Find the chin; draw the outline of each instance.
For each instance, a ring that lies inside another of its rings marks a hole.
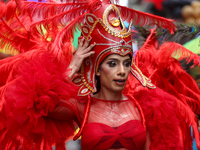
[[[118,92],[122,92],[123,91],[125,87],[121,87],[117,88],[116,87],[111,89],[113,90],[111,91]]]

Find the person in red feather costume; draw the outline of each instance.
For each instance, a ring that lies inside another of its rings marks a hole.
[[[200,93],[197,84],[181,68],[177,61],[171,55],[181,51],[181,56],[189,54],[194,63],[199,64],[199,57],[176,43],[166,43],[157,50],[155,44],[154,29],[143,46],[138,52],[135,58],[133,56],[131,36],[131,27],[132,23],[143,26],[148,25],[164,27],[173,32],[175,28],[172,20],[137,11],[118,5],[113,5],[114,1],[104,0],[103,2],[99,0],[83,1],[69,1],[63,3],[50,2],[44,3],[20,1],[9,1],[6,5],[2,2],[0,6],[1,23],[0,44],[1,48],[7,46],[7,50],[18,50],[20,54],[1,60],[0,67],[0,90],[1,94],[0,109],[0,149],[52,149],[52,144],[56,144],[56,149],[60,150],[65,149],[64,142],[73,137],[74,141],[82,135],[82,150],[88,150],[121,149],[125,150],[172,149],[192,149],[192,140],[190,128],[192,125],[194,137],[200,150],[199,135],[195,113],[200,115],[199,108]],[[82,35],[79,39],[78,49],[72,54],[72,44],[73,34],[77,29],[82,29]],[[125,29],[124,20],[130,23],[129,28]],[[74,136],[76,127],[80,128],[79,132]]]

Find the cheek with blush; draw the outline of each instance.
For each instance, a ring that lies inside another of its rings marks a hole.
[[[110,74],[111,73],[111,69],[108,67],[104,65],[103,64],[101,71],[105,73],[103,74]]]
[[[102,64],[100,72],[102,73],[100,74],[106,77],[110,77],[109,78],[114,76],[115,72],[116,72],[116,68],[114,67],[110,67],[106,64]]]

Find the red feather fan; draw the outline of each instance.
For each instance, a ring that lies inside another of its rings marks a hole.
[[[137,53],[135,60],[136,64],[144,74],[146,76],[151,80],[153,84],[167,92],[176,97],[177,105],[177,115],[180,115],[180,120],[186,121],[187,125],[182,123],[180,126],[182,134],[184,141],[186,141],[184,146],[189,147],[191,146],[190,131],[190,127],[193,126],[193,134],[196,139],[198,148],[200,148],[199,136],[199,132],[197,126],[197,119],[194,113],[200,115],[200,91],[197,85],[191,76],[184,71],[178,61],[187,58],[186,61],[189,62],[193,60],[195,65],[200,65],[200,57],[188,50],[186,48],[179,44],[172,42],[165,43],[158,48],[157,40],[155,34],[155,30],[151,30],[151,34],[147,39],[143,46]],[[142,86],[138,86],[137,82],[133,84],[134,81],[129,80],[128,85],[134,89],[138,90],[142,90]],[[173,56],[178,56],[176,60]]]
[[[2,34],[2,38],[6,39],[9,36],[16,36],[5,40],[8,41],[4,43],[12,43],[12,47],[16,47],[17,51],[23,52],[31,50],[32,45],[39,45],[43,43],[49,45],[50,49],[58,58],[62,55],[61,52],[63,47],[63,43],[67,42],[71,42],[73,38],[73,32],[80,28],[81,23],[83,22],[85,13],[92,12],[97,9],[101,6],[102,1],[98,0],[84,1],[86,0],[72,1],[68,1],[64,3],[52,2],[42,3],[21,1],[17,1],[17,6],[14,1],[10,1],[7,6],[7,13],[2,14],[2,27],[4,27]],[[167,19],[160,17],[126,8],[118,5],[118,7],[123,15],[125,20],[130,21],[132,18],[136,24],[145,25],[150,25],[154,26],[156,24],[165,28],[169,28],[172,33],[175,27],[172,20]],[[3,17],[4,19],[12,22],[3,24]],[[14,45],[16,40],[21,41],[21,44]],[[10,26],[11,25],[13,26],[10,30],[6,25]],[[118,1],[108,1],[108,2],[112,3]],[[13,39],[15,38],[21,38],[19,39]],[[20,33],[18,32],[20,28]],[[5,37],[5,32],[7,36]],[[8,31],[11,33],[7,33]],[[29,22],[26,21],[29,20]]]
[[[182,60],[186,58],[188,58],[184,61],[191,62],[189,61],[193,60],[195,65],[200,65],[200,57],[187,49],[178,43],[170,42],[165,43],[159,47],[157,47],[157,41],[155,35],[155,30],[152,30],[150,35],[147,39],[143,46],[137,53],[135,60],[136,65],[140,68],[145,75],[151,79],[153,83],[162,89],[166,91],[167,91],[173,95],[177,95],[177,98],[182,100],[182,102],[187,103],[188,103],[195,113],[200,114],[200,112],[198,108],[200,107],[200,92],[198,87],[194,80],[182,69],[180,64],[178,61]],[[169,84],[163,84],[161,80],[165,80]],[[173,58],[178,55],[177,59]],[[168,87],[166,86],[169,85]]]
[[[69,0],[64,3],[53,2],[53,1],[46,3],[31,2],[21,1],[20,0],[16,1],[13,0],[4,5],[3,1],[1,7],[0,25],[1,29],[0,38],[1,41],[0,46],[8,51],[16,50],[21,53],[34,50],[34,53],[28,53],[23,55],[24,58],[27,57],[27,59],[31,58],[31,54],[35,54],[41,50],[44,50],[52,52],[57,60],[62,60],[66,52],[63,53],[63,50],[67,51],[71,51],[70,47],[64,47],[67,45],[64,43],[71,43],[73,36],[74,31],[80,28],[81,23],[83,22],[85,13],[92,12],[97,9],[101,6],[102,1],[98,0],[84,1],[86,0],[73,1]],[[155,25],[154,22],[158,25],[165,27],[169,27],[173,32],[174,28],[174,25],[172,21],[167,19],[148,14],[133,10],[129,9],[126,10],[123,6],[118,6],[127,21],[131,19],[135,20],[137,25],[141,19],[141,25],[146,25],[150,24]],[[118,1],[108,1],[108,2],[112,3]],[[3,67],[6,68],[6,63],[4,63]],[[8,69],[11,64],[8,63]],[[8,58],[8,62],[10,61]]]

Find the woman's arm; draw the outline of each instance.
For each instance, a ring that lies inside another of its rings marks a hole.
[[[81,66],[84,59],[95,53],[94,51],[91,51],[92,49],[95,45],[95,42],[94,44],[90,44],[90,42],[92,38],[90,36],[90,38],[86,40],[83,36],[80,36],[78,42],[78,48],[76,51],[70,64],[68,67],[66,72],[67,76],[68,77],[72,78],[74,74],[78,72]],[[58,105],[54,108],[54,110],[50,112],[49,110],[48,115],[48,116],[54,119],[61,120],[78,120],[77,116],[74,112],[73,107],[70,106],[70,103],[64,100],[60,100]],[[70,73],[69,71],[70,69]]]
[[[48,115],[48,116],[54,119],[59,120],[67,121],[72,120],[78,120],[78,119],[75,113],[76,110],[72,108],[75,108],[75,106],[71,106],[74,104],[68,102],[64,100],[60,100],[58,105],[54,108],[54,110],[50,112],[49,110]]]
[[[81,36],[78,41],[78,48],[75,53],[73,58],[68,68],[67,69],[67,70],[71,69],[71,71],[69,75],[70,78],[72,78],[74,74],[78,72],[81,66],[84,59],[90,56],[96,52],[90,50],[92,50],[92,49],[95,45],[95,43],[94,43],[90,45],[90,42],[92,38],[86,39],[82,36]]]

